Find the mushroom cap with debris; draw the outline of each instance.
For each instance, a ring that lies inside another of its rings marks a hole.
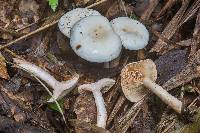
[[[77,8],[75,9],[74,9],[68,12],[61,17],[58,23],[58,26],[61,32],[66,36],[70,38],[70,31],[74,24],[80,20],[81,19],[88,16],[95,15],[102,15],[97,11],[92,9],[82,8]]]
[[[114,32],[109,21],[106,17],[102,16],[89,16],[82,19],[74,25],[71,31],[70,45],[77,55],[86,60],[91,62],[95,62],[99,63],[108,62],[118,57],[120,54],[122,47],[121,41],[119,36]]]
[[[148,44],[149,38],[149,33],[145,26],[140,22],[136,20],[126,17],[119,17],[114,19],[110,22],[115,32],[120,36],[122,43],[122,44],[126,49],[133,50],[137,50],[142,49]]]
[[[156,66],[152,60],[148,59],[147,60],[143,60],[138,62],[135,62],[128,64],[122,69],[121,74],[121,82],[122,90],[126,98],[132,102],[137,102],[143,98],[148,92],[149,90],[143,86],[143,80],[146,78],[148,78],[152,80],[152,81],[156,81],[157,77],[157,73]]]

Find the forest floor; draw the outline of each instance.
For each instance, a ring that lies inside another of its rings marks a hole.
[[[46,0],[0,0],[0,104],[0,132],[4,133],[51,132],[65,133],[72,132],[88,132],[147,133],[153,132],[160,133],[200,133],[200,73],[199,69],[200,63],[200,0],[94,0],[59,0],[58,6],[55,13],[51,8]],[[119,65],[111,69],[104,68],[102,64],[91,63],[82,59],[75,54],[69,45],[69,39],[60,32],[57,24],[60,17],[65,13],[77,7],[85,7],[95,9],[110,20],[114,18],[127,15],[132,18],[141,21],[147,28],[150,34],[150,39],[148,45],[144,49],[137,51],[130,51],[123,48]],[[72,77],[71,72],[76,72],[80,77],[78,85],[94,82],[102,78],[111,78],[116,80],[116,84],[109,90],[103,94],[108,114],[107,129],[102,129],[95,126],[97,113],[93,95],[88,92],[81,96],[78,92],[77,87],[70,92],[58,102],[64,114],[65,120],[62,115],[56,104],[46,102],[50,97],[43,85],[28,72],[18,69],[13,62],[13,58],[22,58],[27,61],[42,67],[57,79],[63,81]],[[188,113],[178,114],[159,99],[156,95],[150,94],[137,103],[132,103],[125,98],[120,85],[120,73],[123,67],[128,63],[138,61],[145,59],[152,59],[155,63],[157,67],[158,77],[156,82],[174,96],[183,102]]]

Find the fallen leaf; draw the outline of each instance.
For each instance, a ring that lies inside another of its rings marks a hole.
[[[6,64],[5,59],[1,53],[0,54],[0,78],[7,79],[9,79],[10,78],[7,72]]]
[[[169,52],[161,56],[156,60],[155,61],[156,66],[157,68],[158,74],[158,78],[157,83],[161,85],[180,72],[181,72],[181,71],[186,65],[186,61],[187,59],[186,54],[186,50],[175,50],[170,52]]]
[[[178,87],[185,84],[189,82],[195,78],[196,78],[200,77],[199,64],[200,66],[200,50],[199,50],[191,57],[190,58],[188,62],[188,66],[187,64],[186,66],[181,72],[177,74],[162,85],[162,87],[169,91],[170,90],[174,88]]]
[[[77,120],[85,122],[92,124],[96,124],[96,121],[97,113],[95,101],[92,93],[90,92],[86,92],[85,90],[82,94],[77,97],[75,104],[75,111],[77,118]],[[74,129],[78,132],[82,131],[84,131],[79,128],[81,127],[78,127]]]

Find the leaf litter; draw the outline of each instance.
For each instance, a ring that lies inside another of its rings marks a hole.
[[[128,62],[136,61],[140,59],[150,58],[154,60],[157,66],[159,77],[157,82],[176,96],[185,101],[190,108],[199,108],[199,64],[199,59],[200,55],[199,48],[199,35],[200,27],[199,22],[200,0],[186,0],[182,1],[178,0],[163,1],[153,0],[131,0],[117,1],[111,0],[102,2],[98,0],[79,0],[71,1],[66,4],[66,0],[60,0],[55,13],[50,9],[47,1],[30,0],[26,1],[22,0],[10,0],[6,1],[0,1],[0,45],[0,49],[2,53],[0,68],[1,87],[0,96],[0,131],[9,131],[4,127],[11,126],[10,131],[14,131],[18,128],[20,131],[57,132],[88,132],[115,132],[121,130],[121,132],[142,132],[146,131],[167,132],[177,131],[180,127],[189,128],[192,122],[185,124],[185,121],[168,108],[159,108],[159,102],[155,97],[150,94],[138,103],[130,103],[123,95],[121,90],[119,74],[125,60],[128,58]],[[56,25],[58,20],[63,13],[74,8],[74,4],[77,7],[84,7],[92,5],[92,8],[96,9],[110,19],[120,16],[126,16],[125,12],[129,15],[142,21],[146,26],[151,27],[154,25],[156,32],[151,32],[151,38],[147,48],[141,52],[123,50],[119,66],[111,70],[103,69],[101,64],[89,63],[79,58],[72,52],[71,48],[65,45],[70,43],[67,38],[61,35]],[[107,106],[108,117],[109,116],[106,130],[95,128],[96,118],[96,107],[91,93],[85,93],[81,96],[76,89],[75,89],[64,97],[62,104],[69,103],[63,109],[66,120],[66,125],[56,108],[48,108],[46,101],[48,95],[42,86],[36,80],[32,78],[26,73],[9,66],[9,61],[12,61],[12,55],[17,55],[24,58],[28,61],[32,60],[41,67],[46,69],[60,81],[68,79],[70,75],[69,70],[71,69],[80,75],[80,80],[78,85],[94,82],[104,77],[119,79],[115,86],[103,95]],[[188,92],[182,92],[180,88],[191,85],[194,91]],[[169,119],[164,126],[159,124],[165,119]],[[87,123],[81,120],[77,121],[78,117],[86,120],[87,116]],[[79,106],[86,109],[76,109],[78,104],[84,104]],[[23,126],[18,124],[18,122],[25,122]],[[77,112],[83,110],[82,114]],[[143,121],[148,121],[149,125]],[[185,129],[183,129],[177,132],[181,132]]]

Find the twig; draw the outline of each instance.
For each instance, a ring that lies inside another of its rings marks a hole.
[[[42,22],[48,19],[50,17],[47,17],[41,20],[39,20],[26,26],[16,30],[16,32],[20,32],[21,31],[34,25],[40,22]]]
[[[0,50],[1,50],[14,44],[29,37],[38,33],[46,29],[55,25],[58,21],[58,20],[55,21],[49,24],[45,25],[45,26],[38,29],[23,36],[18,38],[17,39],[6,44],[2,46],[0,46]]]
[[[187,8],[189,4],[190,0],[184,0],[182,3],[182,5],[180,9],[178,11],[174,16],[172,19],[165,28],[163,32],[162,33],[163,36],[168,39],[171,39],[175,33],[178,29],[179,28],[178,26],[182,19]],[[161,51],[162,51],[164,46],[167,46],[167,44],[160,39],[158,39],[155,45],[151,48],[150,52],[157,52],[157,53]]]
[[[126,133],[126,132],[135,119],[138,115],[141,110],[141,108],[139,108],[136,112],[134,116],[123,126],[125,127],[122,127],[121,133]]]
[[[157,0],[149,0],[149,4],[148,7],[141,16],[140,19],[144,21],[149,20],[150,17],[152,13],[158,4],[160,2]]]
[[[87,8],[91,8],[96,6],[107,1],[108,0],[103,0],[99,1],[86,7]]]
[[[21,57],[12,51],[7,48],[4,49],[4,50],[11,55],[16,58],[23,58]]]
[[[146,96],[142,98],[139,102],[135,103],[124,116],[123,116],[118,120],[119,126],[119,127],[123,127],[121,126],[124,125],[128,119],[129,121],[135,111],[136,110],[143,104],[148,96],[147,94]]]
[[[197,97],[189,104],[187,108],[189,109],[193,104],[194,106],[194,103],[198,100],[199,96]]]
[[[123,103],[124,103],[126,99],[124,95],[121,95],[119,99],[118,99],[116,104],[115,105],[115,106],[109,116],[108,120],[107,121],[107,122],[108,127],[109,125],[112,121],[115,116],[121,107]]]
[[[176,120],[174,119],[172,123],[167,126],[164,130],[164,131],[161,132],[164,133],[165,133],[175,124]]]
[[[123,0],[120,0],[120,1],[122,5],[122,7],[127,18],[128,16],[127,11]]]

